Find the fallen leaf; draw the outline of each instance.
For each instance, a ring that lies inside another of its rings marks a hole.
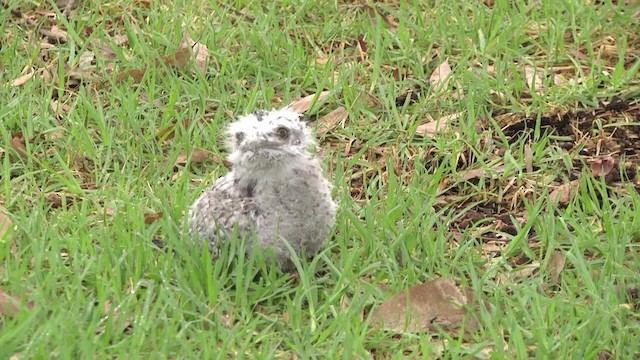
[[[476,313],[478,304],[474,299],[473,291],[467,287],[457,287],[453,280],[439,278],[415,286],[396,294],[374,309],[372,316],[373,324],[389,331],[404,332],[415,332],[434,331],[440,328],[450,331],[460,328],[463,323],[466,330],[476,329],[478,324],[470,318],[466,319],[469,312]]]
[[[117,56],[116,52],[106,43],[104,42],[100,39],[94,39],[91,41],[92,49],[97,50],[98,50],[98,52],[104,60],[111,60],[116,58]]]
[[[42,68],[41,68],[37,71],[47,85],[50,85],[57,81],[57,70],[54,68],[50,69],[46,67]]]
[[[580,50],[573,50],[572,52],[571,50],[571,54],[579,60],[587,60],[589,57]]]
[[[526,143],[524,147],[524,151],[525,169],[527,173],[532,173],[533,171],[533,153],[531,149],[531,145],[530,143]]]
[[[550,197],[551,201],[559,203],[561,205],[566,205],[574,198],[577,193],[579,189],[579,180],[577,179],[570,182],[564,184],[560,186],[551,192]]]
[[[146,214],[144,216],[144,223],[147,225],[151,224],[163,218],[163,212],[158,212],[154,213]]]
[[[191,49],[187,46],[181,46],[178,51],[172,54],[166,55],[162,57],[162,61],[169,67],[175,67],[179,69],[184,69],[189,62],[191,55]]]
[[[109,316],[113,314],[111,314],[112,304],[111,300],[106,300],[104,304],[103,311],[104,316]],[[117,310],[116,310],[113,315],[116,315]]]
[[[15,317],[21,310],[28,309],[26,310],[33,309],[34,305],[31,301],[25,304],[22,303],[20,297],[10,295],[3,292],[0,288],[0,315],[5,315],[11,318]]]
[[[553,253],[547,265],[546,270],[549,276],[549,279],[555,284],[559,284],[560,275],[564,268],[566,260],[566,256],[564,252],[556,250]]]
[[[123,71],[116,75],[116,80],[117,82],[121,82],[130,78],[132,79],[134,84],[137,84],[141,82],[146,72],[146,69],[129,69],[131,70],[127,70]]]
[[[452,70],[451,69],[447,58],[444,62],[439,65],[432,73],[430,76],[429,81],[436,90],[437,91],[441,89],[446,87],[449,83]]]
[[[118,56],[110,45],[104,41],[100,39],[93,39],[91,42],[92,49],[95,51],[97,50],[100,55],[101,55],[103,59],[107,60],[114,59]],[[123,46],[128,43],[128,37],[125,35],[118,35],[113,38],[115,45],[119,46]]]
[[[67,41],[67,35],[66,31],[62,30],[58,27],[54,25],[49,29],[41,29],[40,32],[46,37],[49,42],[54,43],[66,43]]]
[[[494,166],[487,168],[483,167],[469,170],[462,177],[463,181],[468,181],[477,178],[485,177],[490,178],[497,179],[495,178],[500,178],[500,174],[504,172],[505,165],[497,165],[499,166]]]
[[[532,278],[539,271],[540,267],[540,262],[533,262],[533,263],[521,266],[511,273],[510,274],[512,281],[521,281]]]
[[[488,241],[483,243],[482,244],[482,251],[484,255],[495,253],[496,254],[500,254],[505,250],[507,245],[503,242],[492,241]]]
[[[15,79],[12,83],[12,87],[19,87],[25,84],[26,83],[34,76],[35,72],[32,68],[29,72]]]
[[[57,192],[51,192],[46,197],[47,201],[51,203],[52,208],[56,209],[60,208],[64,206],[66,209],[70,208],[73,203],[78,200],[78,197],[74,195]]]
[[[94,64],[95,62],[95,56],[93,52],[94,51],[85,51],[80,57],[78,61],[78,67],[82,69],[86,68]]]
[[[554,85],[561,86],[567,84],[568,82],[562,74],[559,74],[557,73],[553,75]]]
[[[13,226],[11,221],[8,217],[6,213],[6,209],[3,208],[5,207],[0,206],[0,242],[7,241],[5,240],[9,239],[11,227]]]
[[[534,263],[523,265],[519,267],[513,271],[508,273],[502,273],[497,276],[496,281],[499,284],[510,284],[514,282],[521,282],[528,279],[532,278],[538,271],[540,267],[540,262],[534,262]]]
[[[590,161],[590,168],[595,176],[605,176],[610,173],[614,169],[615,161],[613,157],[609,155],[604,156],[600,156]]]
[[[311,106],[315,99],[316,103],[322,102],[323,100],[327,98],[330,92],[328,91],[324,91],[318,94],[312,94],[302,98],[293,101],[288,107],[291,110],[298,113],[305,113]]]
[[[543,83],[542,70],[534,67],[526,65],[524,69],[527,86],[533,91],[540,94],[543,93]]]
[[[61,103],[57,100],[52,99],[50,102],[50,107],[53,112],[58,115],[61,114],[67,115],[71,111],[71,107],[69,104],[65,103]]]
[[[26,141],[25,139],[22,131],[18,131],[18,132],[12,134],[11,143],[12,146],[18,155],[24,159],[27,159],[26,145]]]
[[[191,56],[195,55],[194,64],[200,69],[202,73],[206,73],[209,64],[210,58],[210,52],[206,45],[200,43],[195,41],[187,34],[184,41],[183,39],[183,46],[190,50]]]
[[[362,36],[356,39],[357,45],[358,54],[359,54],[356,59],[358,63],[367,60],[368,58],[368,47],[367,43]]]
[[[187,36],[186,40],[183,40],[179,48],[175,53],[167,55],[161,57],[161,62],[170,67],[174,67],[180,69],[185,69],[191,60],[194,53],[196,56],[193,63],[205,73],[208,66],[210,55],[208,48],[204,45],[196,42]],[[116,81],[120,82],[129,78],[133,79],[134,83],[140,83],[146,72],[146,69],[133,69],[120,72],[116,77]]]
[[[319,134],[324,134],[333,129],[340,123],[344,121],[348,118],[348,113],[345,107],[339,107],[338,108],[320,118],[318,121],[317,132]]]
[[[189,162],[193,164],[200,163],[207,161],[219,162],[218,158],[213,152],[199,148],[196,147],[192,148],[190,162],[187,153],[179,155],[175,162],[174,169],[178,166],[184,166]]]
[[[404,79],[405,77],[404,75],[400,73],[400,69],[398,68],[393,68],[392,71],[392,75],[394,79],[394,80],[399,81]]]
[[[458,118],[464,113],[460,112],[445,116],[437,120],[433,120],[426,123],[418,126],[416,130],[416,134],[420,136],[433,137],[436,133],[443,132],[450,129],[449,122]]]

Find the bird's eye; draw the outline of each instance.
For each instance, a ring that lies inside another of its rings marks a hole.
[[[276,133],[279,138],[285,140],[289,138],[289,129],[288,129],[284,127],[280,127],[276,129]]]
[[[241,141],[245,138],[245,134],[242,132],[237,132],[235,135],[235,136],[237,143],[243,142]]]

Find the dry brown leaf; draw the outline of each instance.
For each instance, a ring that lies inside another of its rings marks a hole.
[[[467,181],[473,179],[483,177],[484,173],[486,172],[484,168],[477,168],[469,170],[462,176],[462,180]]]
[[[195,65],[203,72],[206,72],[208,66],[210,55],[208,48],[204,45],[194,41],[188,36],[181,44],[177,52],[162,57],[160,61],[169,67],[174,67],[180,69],[185,69],[191,60],[193,55],[196,54],[194,61]],[[133,79],[134,83],[140,83],[146,73],[146,69],[133,69],[120,72],[116,77],[116,81],[120,82],[129,78]]]
[[[484,255],[493,253],[500,254],[506,249],[507,245],[503,242],[492,241],[489,241],[482,243],[482,252]]]
[[[568,83],[567,79],[561,74],[556,73],[553,75],[554,85],[560,86],[564,85]]]
[[[24,159],[27,159],[26,145],[26,141],[25,139],[22,131],[18,131],[18,132],[12,134],[11,145],[18,155]]]
[[[98,52],[104,60],[110,60],[115,59],[117,55],[115,51],[106,43],[104,42],[100,39],[94,39],[91,41],[92,49],[99,51]]]
[[[182,154],[177,157],[175,164],[174,169],[179,166],[184,166],[189,162],[193,164],[200,163],[207,161],[219,162],[219,160],[213,152],[199,148],[195,147],[192,150],[190,162],[187,154]]]
[[[564,268],[566,260],[566,256],[564,252],[556,250],[552,255],[547,265],[546,270],[549,276],[549,278],[554,284],[559,284],[560,275]]]
[[[61,103],[57,100],[52,99],[50,102],[50,107],[52,111],[56,114],[63,114],[67,115],[71,111],[71,107],[69,104],[65,103]]]
[[[533,263],[529,264],[518,267],[517,269],[510,273],[502,273],[497,276],[496,281],[499,284],[509,284],[513,282],[521,282],[525,280],[529,279],[535,275],[538,271],[540,267],[540,263],[538,261]]]
[[[361,62],[365,61],[369,58],[368,51],[368,46],[366,40],[361,36],[356,39],[358,55],[356,58],[356,62]]]
[[[51,203],[52,208],[57,209],[65,206],[67,209],[71,207],[74,202],[78,200],[78,198],[76,195],[68,194],[57,192],[50,192],[46,197],[47,201]]]
[[[31,70],[27,73],[15,79],[12,83],[12,87],[19,87],[25,84],[26,83],[34,76],[35,72],[33,69],[29,69]]]
[[[442,328],[449,331],[459,329],[468,314],[470,309],[476,313],[478,304],[474,299],[473,291],[466,287],[458,287],[453,280],[439,278],[415,286],[396,294],[374,309],[372,317],[373,323],[385,330],[400,332],[417,332],[432,331]],[[475,329],[477,325],[470,318],[465,321],[464,328],[468,330]]]
[[[458,118],[464,113],[460,112],[442,117],[437,120],[433,120],[426,123],[418,126],[416,130],[416,134],[420,136],[433,137],[437,133],[446,131],[450,129],[449,122]]]
[[[312,94],[302,98],[293,101],[288,107],[291,110],[298,113],[305,113],[311,106],[315,98],[317,104],[327,98],[330,92],[328,91],[324,91],[318,94]]]
[[[505,165],[497,165],[487,168],[483,167],[470,170],[464,174],[462,178],[465,182],[476,178],[486,177],[495,179],[500,177],[500,174],[504,172]]]
[[[51,85],[55,82],[57,82],[57,71],[55,67],[47,68],[49,67],[38,68],[37,73],[39,73],[43,80],[47,85]]]
[[[577,179],[570,182],[564,184],[560,186],[551,192],[550,197],[551,201],[559,203],[561,205],[567,205],[575,196],[578,192],[579,188],[579,180]]]
[[[189,35],[186,35],[185,40],[183,40],[182,46],[190,50],[190,54],[195,55],[194,62],[196,66],[200,69],[203,74],[206,73],[209,64],[210,58],[210,52],[207,46],[198,42],[194,41]]]
[[[109,44],[100,39],[93,39],[91,42],[92,48],[95,52],[97,50],[100,55],[106,60],[115,59],[117,54]],[[128,37],[125,35],[118,35],[113,38],[115,45],[119,46],[123,46],[128,43]]]
[[[202,149],[198,148],[194,148],[192,152],[191,161],[191,163],[199,163],[215,158],[215,156],[212,152]]]
[[[179,69],[184,69],[189,62],[191,57],[191,49],[187,46],[181,46],[177,52],[175,53],[163,56],[162,59],[165,64],[170,67],[175,67]]]
[[[78,61],[78,68],[83,69],[87,68],[94,64],[95,62],[95,56],[93,52],[94,51],[85,51],[80,57]]]
[[[67,41],[67,32],[61,29],[55,25],[53,25],[49,30],[43,29],[39,31],[46,37],[49,42],[54,43],[66,43]]]
[[[528,65],[524,67],[524,69],[526,82],[528,87],[533,91],[540,94],[544,92],[543,85],[543,70]]]
[[[5,315],[11,318],[15,317],[20,311],[33,309],[34,305],[31,301],[25,304],[22,303],[20,298],[16,296],[10,295],[3,292],[0,288],[0,315]]]
[[[154,213],[149,213],[144,215],[144,223],[147,225],[151,224],[163,218],[163,212],[158,212]]]
[[[600,156],[590,161],[590,168],[595,176],[605,176],[610,173],[613,169],[615,164],[615,159],[609,155],[604,156]]]
[[[8,240],[11,233],[10,232],[12,228],[13,225],[11,221],[8,217],[6,211],[7,210],[3,208],[5,207],[0,206],[0,242]]]
[[[444,62],[439,65],[432,73],[430,76],[429,81],[436,91],[437,91],[448,86],[451,78],[451,74],[452,70],[451,69],[447,58]]]
[[[524,151],[525,169],[527,173],[532,173],[533,171],[533,153],[531,149],[531,145],[530,143],[526,143],[524,147]]]
[[[117,82],[121,82],[130,78],[132,79],[134,84],[137,84],[141,82],[146,72],[146,69],[132,69],[130,70],[126,70],[117,74],[116,79]]]
[[[572,52],[571,50],[571,54],[579,60],[587,60],[589,57],[580,50],[573,50]]]
[[[514,271],[510,274],[513,281],[521,281],[532,278],[540,269],[540,262],[533,262],[533,263],[522,266]]]
[[[320,134],[324,134],[333,129],[339,124],[345,121],[348,117],[348,113],[345,107],[339,107],[338,108],[329,113],[322,117],[318,120],[317,133]]]

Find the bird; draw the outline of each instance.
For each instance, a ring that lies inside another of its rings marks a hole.
[[[215,260],[221,254],[221,246],[231,239],[245,241],[246,257],[258,250],[271,255],[280,269],[286,272],[292,272],[296,270],[289,248],[300,258],[312,258],[322,250],[335,225],[338,206],[332,195],[333,185],[324,174],[318,157],[310,153],[310,148],[316,145],[316,141],[308,125],[301,120],[301,114],[285,106],[281,109],[261,110],[240,117],[229,125],[226,132],[229,155],[227,159],[231,165],[231,170],[225,175],[217,179],[212,186],[201,194],[190,207],[188,214],[189,233],[191,238],[199,238],[201,246],[207,245]]]

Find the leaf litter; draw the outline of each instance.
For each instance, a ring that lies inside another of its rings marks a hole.
[[[512,144],[529,135],[539,125],[549,134],[559,135],[566,140],[554,140],[553,145],[566,149],[574,160],[574,168],[543,185],[554,189],[549,196],[564,207],[576,196],[580,178],[588,172],[596,176],[603,176],[610,187],[621,187],[627,184],[639,184],[635,169],[638,164],[638,126],[632,119],[638,119],[639,107],[637,101],[615,98],[592,109],[576,109],[572,111],[559,111],[534,118],[512,113],[495,114],[491,119],[477,119],[481,126],[485,126],[494,119],[499,124],[507,139]],[[512,172],[505,171],[505,161],[497,161],[490,169],[478,168],[471,151],[467,151],[457,173],[442,182],[448,186],[438,197],[449,207],[465,208],[466,204],[477,203],[466,210],[457,220],[450,222],[449,233],[458,235],[479,222],[488,221],[488,225],[476,235],[483,241],[483,251],[499,257],[508,241],[500,232],[512,234],[526,222],[526,214],[523,203],[531,199],[527,196],[538,189],[535,181],[518,181]],[[404,157],[414,158],[419,152],[412,149],[400,156],[396,144],[385,144],[373,149],[367,149],[362,139],[347,139],[337,147],[347,156],[351,157],[363,150],[361,157],[365,165],[356,166],[350,176],[351,194],[356,199],[365,199],[364,180],[376,172],[401,174],[394,166],[388,167],[386,162]],[[543,87],[553,76],[553,84],[562,86],[571,81],[578,82],[575,68],[562,68],[559,64],[548,72],[541,68],[535,64],[523,68],[527,86],[542,96],[547,89]],[[165,66],[185,69],[190,62],[202,72],[211,60],[208,49],[186,38],[177,52],[163,57],[160,62]],[[347,43],[339,44],[338,54],[333,54],[336,64],[368,63],[371,44],[360,35]],[[455,130],[454,123],[462,114],[439,115],[438,121],[428,116],[418,127],[415,134],[429,139],[444,131]],[[456,99],[455,93],[447,89],[457,86],[447,59],[436,67],[429,79],[429,85],[451,99]],[[496,181],[491,185],[505,189],[501,199],[479,199],[469,198],[463,182],[488,180]],[[322,134],[330,133],[346,123],[349,113],[340,107],[318,119],[318,131]],[[47,45],[42,46],[45,52],[67,42],[67,34],[48,19],[41,33]],[[92,54],[81,54],[78,67],[90,67],[97,56],[107,59],[117,59],[113,46],[98,42],[91,46]],[[615,39],[605,37],[594,44],[594,49],[603,60],[615,64],[619,55]],[[361,8],[374,21],[381,21],[393,31],[393,18],[377,7],[366,5]],[[562,256],[555,252],[546,268],[552,281],[558,279],[564,265]],[[34,141],[21,134],[12,135],[11,144],[17,155],[27,158],[26,145]],[[422,88],[414,86],[396,98],[397,104],[415,103],[421,95]],[[527,141],[523,162],[527,175],[534,175],[533,144]],[[69,98],[52,99],[51,108],[62,117],[71,111]],[[193,163],[212,161],[219,162],[212,152],[196,148],[190,157]],[[454,292],[441,298],[451,298],[449,305],[458,305],[466,294],[466,289]],[[389,71],[396,80],[413,77],[406,69],[389,67]],[[157,140],[168,141],[175,136],[175,127],[160,130]],[[519,274],[523,277],[533,276],[539,264],[530,261]],[[435,326],[456,324],[456,316],[437,318]],[[139,68],[126,75],[138,82],[145,76],[145,68]],[[301,112],[308,111],[313,99],[299,99],[296,105]],[[44,68],[37,68],[20,86],[37,79],[37,74],[49,74]],[[403,323],[396,318],[394,324],[408,325],[418,331],[430,328],[422,323]],[[572,52],[577,60],[587,60],[586,50],[577,49]],[[427,149],[434,164],[441,158],[434,147]],[[188,157],[180,155],[174,166],[186,166]],[[22,20],[32,27],[35,21],[33,16],[23,16]],[[456,284],[445,279],[439,286],[449,289]],[[402,176],[404,183],[411,175],[411,165]],[[72,82],[67,82],[67,95],[73,94]],[[596,128],[592,122],[597,119],[605,125],[601,128]],[[422,309],[431,319],[436,310]],[[531,231],[528,241],[536,242],[535,232]],[[496,158],[500,160],[502,149],[494,149]],[[330,51],[318,56],[327,61]],[[56,20],[54,16],[45,14],[39,17]],[[127,41],[116,40],[112,44],[122,45]],[[327,137],[325,141],[335,144],[336,139]],[[444,294],[441,288],[431,297]],[[588,76],[589,69],[584,66],[581,70]],[[54,73],[49,76],[48,82],[55,81]],[[466,174],[460,183],[459,174]],[[418,289],[412,293],[422,294]]]
[[[5,242],[11,240],[11,230],[13,226],[13,225],[7,214],[6,209],[3,208],[5,207],[0,206],[0,242]]]
[[[438,278],[415,286],[394,295],[373,310],[372,323],[385,330],[397,332],[424,332],[443,330],[453,332],[462,327],[467,331],[477,330],[479,323],[473,318],[479,310],[479,303],[470,287],[459,286],[451,279]]]
[[[8,316],[9,318],[13,318],[17,316],[21,311],[30,310],[34,308],[34,302],[28,302],[24,303],[20,297],[6,293],[0,288],[0,315]]]

